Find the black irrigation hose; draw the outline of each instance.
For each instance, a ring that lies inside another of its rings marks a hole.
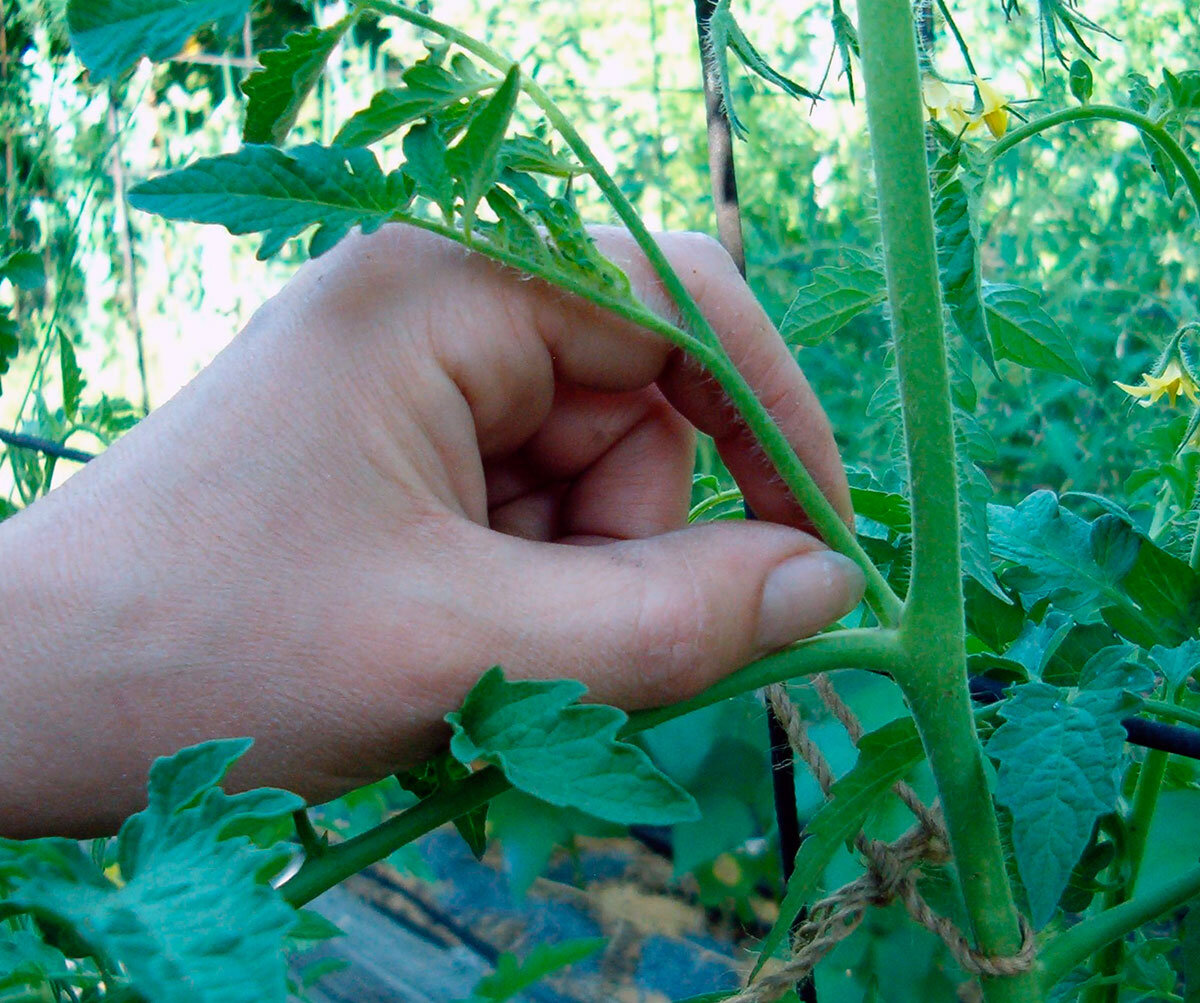
[[[1200,760],[1200,730],[1148,720],[1143,718],[1132,716],[1122,720],[1130,744]],[[986,705],[995,703],[1002,699],[1009,684],[982,676],[973,676],[970,680],[971,696],[975,702]]]

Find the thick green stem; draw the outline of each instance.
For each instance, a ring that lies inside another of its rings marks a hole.
[[[1200,173],[1176,139],[1165,129],[1151,118],[1135,111],[1117,106],[1091,104],[1058,111],[1013,130],[992,146],[988,156],[993,162],[1027,139],[1058,125],[1076,121],[1105,120],[1121,122],[1135,126],[1149,139],[1162,149],[1177,169],[1192,198],[1198,214],[1200,216]]]
[[[924,122],[913,21],[909,0],[861,0],[859,30],[866,95],[911,482],[914,539],[912,582],[899,633],[908,661],[897,677],[908,698],[938,784],[970,923],[978,949],[991,956],[1012,956],[1022,947],[1022,931],[1006,874],[995,814],[988,792],[981,749],[971,713],[966,671],[957,474],[943,316],[926,160]],[[1014,977],[983,980],[985,999],[990,1003],[1040,1000],[1040,988],[1032,971]]]
[[[1200,728],[1200,712],[1162,701],[1154,700],[1146,700],[1142,706],[1142,710],[1153,716]]]
[[[1130,811],[1125,823],[1121,854],[1113,865],[1115,880],[1103,897],[1103,910],[1107,912],[1126,903],[1132,896],[1146,847],[1146,841],[1169,758],[1167,753],[1155,750],[1148,753],[1139,773]],[[1106,981],[1085,991],[1080,1003],[1116,1003],[1120,993],[1119,975],[1124,967],[1124,941],[1118,937],[1103,947],[1093,958],[1092,970],[1095,974],[1108,977]]]
[[[1039,957],[1040,978],[1043,990],[1047,991],[1076,967],[1084,963],[1107,944],[1178,908],[1200,894],[1200,865],[1174,879],[1117,907],[1082,921],[1050,941]]]
[[[322,846],[319,854],[307,857],[300,870],[281,887],[286,900],[299,906],[427,832],[466,813],[508,789],[508,783],[500,771],[491,767],[477,772],[461,784],[441,790],[419,804],[395,816],[375,828],[342,843]],[[621,735],[627,736],[738,695],[779,682],[841,668],[861,668],[893,672],[900,660],[894,631],[870,628],[834,632],[813,637],[755,662],[730,675],[689,701],[632,714]]]
[[[634,208],[566,116],[536,82],[523,77],[522,86],[579,159],[645,255],[683,318],[688,344],[684,346],[718,381],[823,539],[832,548],[854,559],[862,568],[867,580],[867,600],[883,625],[892,627],[898,622],[901,602],[808,472],[792,447],[724,350],[714,330]],[[512,64],[493,48],[449,25],[388,0],[359,0],[359,6],[397,17],[446,38],[502,72]],[[475,248],[488,254],[487,247]],[[680,344],[678,335],[671,341]]]

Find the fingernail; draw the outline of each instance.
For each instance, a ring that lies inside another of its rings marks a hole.
[[[821,551],[791,558],[778,565],[767,577],[762,596],[756,641],[760,651],[770,651],[815,633],[846,614],[858,604],[864,593],[865,577],[860,567],[850,558],[832,551]]]

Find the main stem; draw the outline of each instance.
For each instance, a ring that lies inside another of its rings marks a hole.
[[[911,486],[914,536],[912,583],[900,626],[900,639],[908,660],[896,677],[905,692],[921,735],[938,785],[970,923],[978,949],[991,956],[1009,956],[1021,949],[1022,931],[1005,870],[995,813],[988,793],[982,754],[971,713],[966,670],[957,473],[943,317],[925,150],[924,122],[913,20],[909,0],[859,0],[859,33],[905,431]],[[1025,1003],[1042,999],[1033,971],[1016,976],[982,981],[987,1003]]]

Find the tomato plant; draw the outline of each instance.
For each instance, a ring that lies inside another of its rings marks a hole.
[[[979,73],[948,4],[937,5],[968,76],[942,74],[930,44],[930,11],[901,0],[858,0],[855,22],[833,3],[834,52],[866,108],[882,247],[818,268],[794,294],[780,330],[794,346],[819,345],[874,308],[886,307],[893,365],[875,399],[902,422],[902,464],[854,472],[857,533],[843,523],[729,356],[630,199],[547,89],[499,50],[418,8],[383,0],[358,0],[342,19],[289,33],[242,83],[247,102],[242,148],[159,174],[132,187],[128,202],[143,212],[260,235],[262,259],[309,232],[307,253],[319,256],[351,230],[401,223],[428,230],[641,325],[689,355],[719,383],[824,541],[859,564],[868,580],[864,606],[836,628],[749,665],[689,702],[633,714],[581,702],[580,683],[515,681],[491,667],[448,721],[454,733],[447,753],[399,779],[420,801],[347,839],[328,839],[296,796],[271,789],[228,795],[219,786],[247,743],[218,739],[154,763],[147,807],[90,852],[67,840],[0,843],[0,999],[286,999],[284,945],[329,933],[304,906],[324,891],[444,823],[454,822],[477,854],[486,846],[488,804],[507,791],[617,825],[688,823],[701,813],[697,798],[655,763],[653,729],[759,689],[806,680],[853,738],[855,763],[837,777],[784,691],[770,691],[783,732],[826,791],[785,865],[788,887],[747,989],[711,997],[763,1002],[812,991],[812,970],[873,908],[895,900],[944,942],[959,976],[989,1001],[1180,999],[1170,952],[1195,950],[1190,924],[1155,928],[1200,895],[1200,866],[1176,867],[1153,883],[1140,881],[1161,796],[1200,754],[1200,709],[1192,678],[1200,666],[1200,525],[1196,517],[1200,329],[1193,312],[1177,317],[1157,356],[1108,391],[1167,416],[1132,479],[1153,501],[1134,508],[1099,493],[1034,491],[1011,505],[991,503],[975,382],[1010,364],[1091,386],[1075,345],[1028,288],[986,281],[980,207],[1014,150],[1059,128],[1135,129],[1166,197],[1191,203],[1182,225],[1191,234],[1200,194],[1188,127],[1200,103],[1200,70],[1163,68],[1159,84],[1137,75],[1125,100],[1097,101],[1088,40],[1103,29],[1070,4],[1043,2],[1037,19],[1044,45],[1065,73],[1071,97],[1027,115]],[[139,58],[168,58],[202,27],[228,32],[246,13],[238,0],[194,0],[171,10],[140,0],[121,6],[70,0],[70,42],[96,84],[117,79]],[[340,41],[366,18],[425,38],[429,51],[322,143],[286,144],[301,107]],[[818,97],[766,62],[723,1],[701,7],[711,120],[728,137],[744,133],[730,59],[795,98]],[[677,309],[678,323],[650,311],[590,239],[577,192],[589,184],[636,240]],[[904,697],[899,717],[865,731],[825,675],[859,669],[892,680]],[[736,517],[737,489],[711,471],[697,478],[695,518]],[[858,847],[866,873],[832,895],[820,894],[829,864],[848,841]],[[69,339],[58,338],[66,422],[81,416],[81,376]],[[37,258],[18,247],[0,261],[0,277],[25,290],[39,285]],[[889,843],[874,834],[875,817],[898,798],[914,816],[914,827]],[[927,761],[939,800],[925,804],[905,779]],[[15,319],[0,316],[0,370],[19,350]],[[741,235],[718,186],[722,235],[736,252]],[[87,419],[115,435],[126,411],[109,406]],[[388,167],[372,148],[400,133],[401,163]],[[22,467],[22,499],[31,501],[50,480]],[[14,447],[53,453],[53,444],[11,436]],[[727,143],[712,162],[731,171]]]

